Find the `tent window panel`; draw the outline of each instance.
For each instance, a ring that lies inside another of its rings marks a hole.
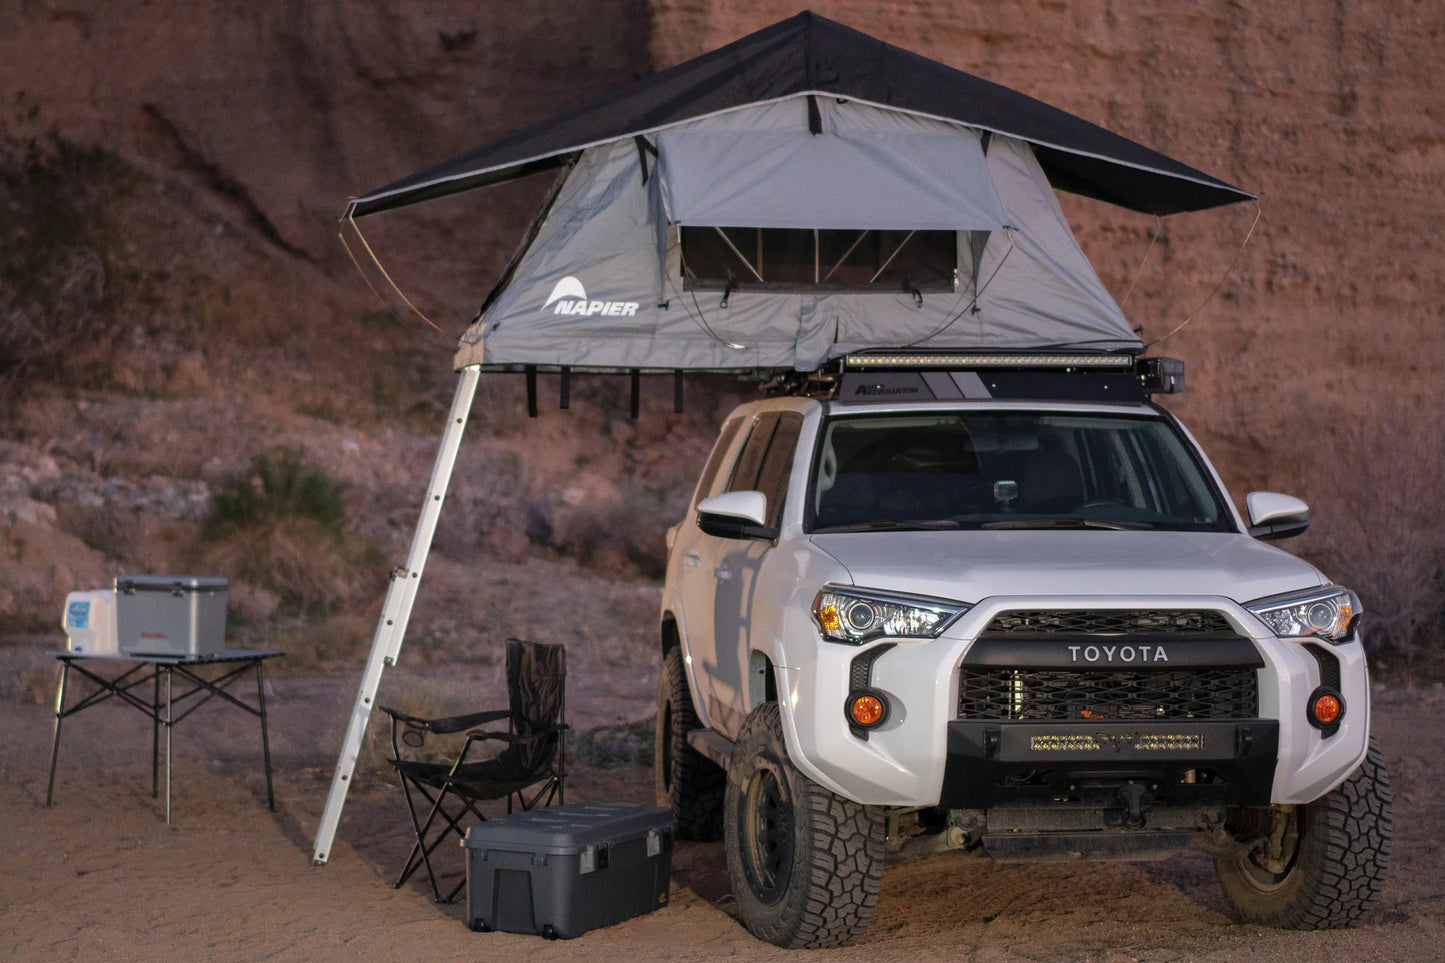
[[[921,291],[953,291],[956,285],[958,259],[958,231],[798,229],[681,226],[683,283],[693,289],[735,288],[740,289],[856,291],[914,289]]]

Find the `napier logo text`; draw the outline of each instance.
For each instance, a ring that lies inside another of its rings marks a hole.
[[[1092,645],[1067,645],[1073,662],[1116,664],[1139,663],[1163,663],[1169,661],[1168,655],[1163,646],[1146,644],[1136,645],[1102,644]]]
[[[639,302],[623,301],[607,301],[589,300],[584,287],[578,279],[568,275],[557,282],[542,309],[554,308],[552,313],[562,315],[601,316],[636,316],[639,306]]]

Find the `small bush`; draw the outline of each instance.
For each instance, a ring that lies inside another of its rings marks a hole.
[[[229,529],[241,528],[283,518],[308,519],[326,531],[338,532],[346,521],[344,486],[319,470],[308,467],[297,452],[282,447],[273,456],[261,455],[253,459],[253,475],[243,478],[234,478],[221,484],[212,494],[210,515],[207,522],[207,533],[213,537]]]
[[[599,726],[582,733],[578,738],[573,750],[582,763],[599,768],[614,768],[630,766],[653,766],[655,719],[648,718],[633,722]]]
[[[254,458],[252,475],[223,482],[213,490],[210,513],[203,531],[208,544],[201,556],[204,563],[280,596],[282,613],[332,614],[358,594],[357,571],[373,570],[377,554],[368,539],[348,529],[343,486],[320,470],[307,466],[297,452],[282,448],[275,453]]]

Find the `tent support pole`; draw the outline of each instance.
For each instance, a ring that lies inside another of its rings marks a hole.
[[[358,758],[384,667],[396,663],[453,468],[480,374],[478,366],[463,368],[454,396],[405,567],[393,571],[374,636],[369,660],[360,686],[316,836],[313,858],[314,865],[326,864]]]

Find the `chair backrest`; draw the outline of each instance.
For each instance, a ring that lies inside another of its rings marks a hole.
[[[565,722],[565,694],[566,662],[564,646],[509,639],[506,643],[506,667],[512,724],[517,735],[528,735]],[[519,762],[525,771],[530,772],[543,768],[555,758],[560,732],[554,730],[549,735],[518,747]]]

